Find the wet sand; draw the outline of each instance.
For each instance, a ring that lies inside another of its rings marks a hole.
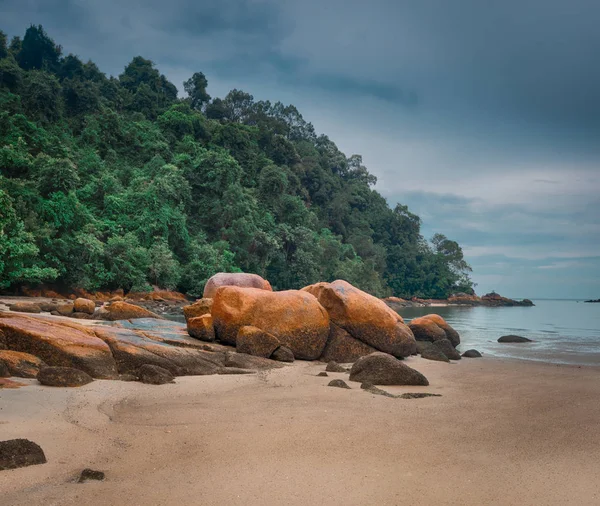
[[[354,505],[439,504],[478,505],[600,504],[600,491],[598,449],[600,445],[600,369],[519,362],[484,357],[447,365],[412,357],[407,362],[430,378],[430,387],[385,387],[392,393],[424,391],[443,395],[421,399],[393,399],[367,393],[351,382],[352,391],[325,386],[333,378],[347,378],[346,374],[330,374],[330,378],[316,377],[324,364],[299,362],[283,369],[247,376],[177,377],[176,384],[155,386],[113,381],[96,381],[79,389],[42,388],[33,380],[20,380],[31,385],[17,389],[0,390],[0,439],[25,437],[42,445],[49,463],[0,473],[2,505],[186,505]],[[74,483],[79,471],[88,467],[106,472],[105,482]]]

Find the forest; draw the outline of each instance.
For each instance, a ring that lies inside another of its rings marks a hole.
[[[7,291],[42,284],[95,291],[122,288],[126,291],[149,291],[154,286],[181,291],[193,297],[201,296],[205,281],[216,272],[253,272],[267,278],[276,290],[299,288],[318,281],[343,279],[377,296],[444,298],[455,292],[474,292],[469,267],[458,244],[439,233],[429,240],[422,236],[420,219],[401,203],[392,207],[375,189],[376,177],[368,171],[359,155],[346,156],[327,135],[318,134],[293,105],[259,100],[236,88],[222,98],[208,96],[205,74],[196,71],[182,86],[184,94],[149,60],[136,55],[118,77],[107,76],[94,63],[66,53],[40,26],[31,25],[22,37],[9,38],[0,31],[0,289]]]

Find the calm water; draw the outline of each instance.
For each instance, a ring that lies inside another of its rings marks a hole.
[[[439,314],[460,333],[461,339],[460,349],[476,348],[483,353],[501,357],[584,365],[600,365],[600,303],[587,303],[565,300],[533,300],[535,307],[488,308],[484,307],[439,307],[405,308],[399,313],[407,320],[432,313]],[[501,344],[496,342],[499,337],[508,334],[516,334],[533,339],[535,343],[513,344]]]

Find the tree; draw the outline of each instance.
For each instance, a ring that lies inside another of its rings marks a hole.
[[[17,58],[19,65],[26,70],[46,70],[52,72],[56,72],[59,67],[59,61],[62,51],[61,46],[57,45],[45,32],[42,26],[31,25],[26,31]]]
[[[206,88],[208,84],[207,80],[204,74],[200,72],[195,72],[191,78],[184,82],[184,89],[188,96],[192,109],[201,110],[203,106],[209,102],[211,97],[206,91]]]

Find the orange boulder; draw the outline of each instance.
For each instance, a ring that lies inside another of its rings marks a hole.
[[[370,354],[378,350],[354,338],[343,329],[335,324],[331,323],[329,337],[325,348],[320,358],[324,362],[334,361],[340,363],[354,362],[359,358]]]
[[[187,328],[189,335],[197,339],[210,342],[215,340],[215,334],[212,316],[209,314],[203,314],[203,315],[190,318],[187,321]]]
[[[190,305],[184,306],[183,310],[186,321],[192,318],[201,316],[206,314],[210,314],[211,309],[213,301],[211,298],[202,298]]]
[[[74,312],[89,314],[93,314],[95,310],[95,301],[85,298],[77,298],[74,302],[73,306]]]
[[[244,326],[239,329],[237,337],[236,351],[239,353],[244,353],[255,356],[269,358],[276,349],[280,347],[281,344],[279,340],[271,334],[258,328],[251,326]]]
[[[440,315],[436,314],[430,314],[423,317],[424,318],[429,319],[435,322],[438,326],[444,330],[447,339],[451,342],[454,347],[458,346],[460,343],[460,337],[457,331],[446,322]]]
[[[9,371],[11,376],[27,378],[35,378],[41,368],[45,367],[46,365],[42,360],[35,356],[27,353],[9,350],[0,350],[0,361],[5,363]]]
[[[312,294],[295,290],[276,292],[253,288],[245,288],[234,286],[223,286],[216,291],[211,312],[214,322],[217,338],[227,344],[235,345],[240,327],[248,325],[256,327],[275,336],[283,345],[291,349],[296,358],[310,360],[319,358],[325,346],[329,332],[329,318],[326,311]]]
[[[303,291],[313,294],[328,311],[331,321],[348,332],[352,337],[378,350],[400,357],[408,356],[416,352],[416,343],[411,331],[403,322],[402,317],[392,310],[381,300],[362,291],[345,281],[338,280],[331,283],[319,283],[303,288]]]
[[[217,273],[208,280],[204,288],[203,297],[206,298],[213,298],[218,288],[224,286],[234,286],[260,289],[268,291],[272,291],[272,288],[269,282],[257,274],[243,273]]]
[[[161,318],[158,315],[146,309],[139,306],[122,301],[118,301],[112,303],[109,305],[102,308],[98,315],[100,318],[111,321],[135,319],[138,318]]]
[[[424,341],[434,342],[439,340],[446,339],[446,332],[433,320],[426,317],[420,317],[412,320],[408,325],[417,340]]]

